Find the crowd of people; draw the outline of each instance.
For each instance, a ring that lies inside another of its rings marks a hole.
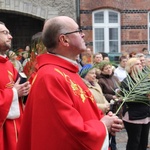
[[[59,150],[63,149],[68,150],[117,150],[116,136],[115,132],[120,132],[124,127],[127,132],[128,138],[126,150],[145,150],[148,146],[148,139],[150,124],[150,100],[147,104],[135,103],[125,103],[117,115],[116,112],[122,101],[118,96],[118,85],[123,89],[128,89],[129,85],[126,82],[128,75],[134,80],[133,72],[141,71],[150,66],[150,59],[147,48],[143,48],[140,52],[122,53],[118,60],[119,64],[112,64],[107,53],[98,52],[94,54],[86,45],[84,39],[85,34],[81,30],[78,25],[72,18],[65,16],[59,16],[47,20],[43,26],[43,30],[40,36],[40,40],[34,47],[26,46],[25,49],[19,49],[15,52],[11,50],[11,44],[12,36],[3,22],[0,22],[0,56],[1,74],[0,97],[0,150],[46,150],[50,149]],[[27,80],[20,82],[22,77],[22,72]],[[23,99],[26,97],[25,102]]]
[[[121,102],[117,96],[116,91],[118,90],[117,85],[121,85],[123,89],[128,89],[129,83],[131,84],[132,82],[127,83],[128,73],[131,77],[132,76],[134,83],[135,81],[133,77],[133,71],[135,74],[135,70],[142,70],[144,73],[144,69],[149,68],[150,66],[149,62],[150,58],[148,51],[146,48],[142,48],[144,49],[136,53],[130,52],[133,54],[132,55],[128,53],[123,53],[119,58],[119,65],[117,65],[115,69],[114,67],[108,58],[106,61],[103,57],[103,53],[99,52],[99,53],[94,54],[92,64],[94,64],[96,69],[95,74],[95,80],[97,80],[96,84],[93,84],[96,86],[97,82],[102,90],[102,93],[110,105],[110,110],[115,113]],[[135,102],[131,103],[127,103],[127,101],[123,106],[122,110],[118,114],[121,119],[122,117],[123,123],[124,121],[124,126],[127,132],[128,138],[126,150],[130,150],[134,149],[143,150],[150,146],[148,144],[148,140],[150,124],[150,101],[149,101],[145,104],[144,104],[140,102],[136,102],[133,100]],[[116,143],[115,136],[110,135],[111,140],[110,142],[110,146],[112,150],[116,150],[117,148]],[[84,69],[86,65],[85,64],[81,70],[82,73],[82,69]],[[111,102],[113,99],[113,104],[111,107]],[[90,88],[88,84],[92,82],[89,81],[87,85]],[[135,117],[131,118],[129,117],[132,116],[137,116]],[[90,68],[89,71],[90,73]]]

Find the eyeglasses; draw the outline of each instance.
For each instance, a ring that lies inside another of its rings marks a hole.
[[[78,29],[78,30],[70,32],[63,33],[64,35],[71,34],[79,32],[81,35],[82,33],[82,29]]]
[[[1,33],[2,33],[6,35],[11,35],[11,33],[9,31],[5,30],[1,31],[0,32]]]

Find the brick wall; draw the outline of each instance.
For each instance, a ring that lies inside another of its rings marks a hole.
[[[150,0],[80,0],[80,24],[82,28],[83,28],[86,35],[85,39],[91,49],[93,48],[92,45],[93,43],[92,38],[93,40],[92,33],[92,11],[106,8],[104,9],[111,9],[119,11],[121,15],[121,50],[122,52],[127,51],[127,52],[136,51],[142,51],[140,50],[144,47],[148,47],[148,13],[150,9]]]

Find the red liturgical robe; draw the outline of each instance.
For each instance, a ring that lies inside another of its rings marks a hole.
[[[78,73],[78,67],[67,61],[61,58],[51,54],[43,54],[38,57],[37,60],[39,67],[39,69],[33,81],[34,82],[31,89],[26,105],[18,143],[17,150],[100,150],[104,149],[104,145],[109,143],[106,139],[107,135],[107,130],[104,125],[100,120],[103,115],[98,109],[96,105],[93,97],[87,87],[83,82]],[[105,150],[107,149],[105,146]]]
[[[21,114],[20,118],[16,119],[7,119],[7,117],[13,98],[13,92],[12,88],[16,80],[17,80],[18,74],[16,70],[10,61],[6,58],[4,58],[0,56],[0,150],[16,150],[16,145],[18,138],[18,133],[20,128],[20,124],[22,116],[22,106],[20,101],[20,114]]]

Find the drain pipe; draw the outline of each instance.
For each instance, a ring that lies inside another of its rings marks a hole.
[[[76,0],[76,19],[79,26],[80,27],[81,26],[80,21],[80,0]]]

